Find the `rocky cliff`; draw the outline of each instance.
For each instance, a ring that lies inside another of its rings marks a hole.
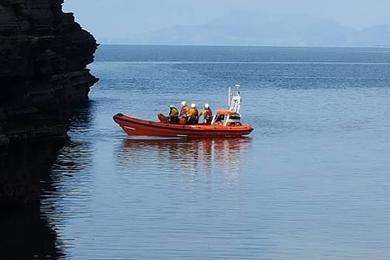
[[[0,204],[6,203],[35,201],[39,196],[39,183],[40,175],[46,174],[57,151],[66,137],[67,125],[67,112],[70,106],[87,100],[90,88],[97,80],[89,71],[86,66],[93,61],[93,55],[97,46],[95,39],[91,34],[84,30],[75,22],[73,14],[62,12],[62,0],[0,0]]]

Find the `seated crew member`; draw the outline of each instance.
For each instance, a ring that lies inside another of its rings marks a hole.
[[[189,111],[189,107],[186,102],[187,101],[182,101],[181,103],[182,107],[180,113],[180,117],[183,117],[187,119]]]
[[[206,103],[204,107],[204,109],[202,109],[201,114],[203,116],[204,120],[204,124],[211,124],[213,115],[212,112],[211,108],[210,108],[209,104]]]
[[[170,105],[169,120],[169,122],[173,124],[177,124],[179,119],[179,114],[178,110],[174,105]]]
[[[199,117],[199,113],[197,109],[195,104],[191,104],[191,107],[188,114],[188,122],[191,124],[198,124]]]

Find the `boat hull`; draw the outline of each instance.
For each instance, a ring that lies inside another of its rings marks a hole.
[[[214,125],[206,125],[202,124],[192,125],[182,125],[159,122],[155,122],[131,117],[121,114],[114,115],[114,121],[130,136],[148,136],[171,137],[189,137],[196,138],[203,137],[207,138],[230,137],[239,137],[249,135],[254,129],[249,125],[232,126]]]

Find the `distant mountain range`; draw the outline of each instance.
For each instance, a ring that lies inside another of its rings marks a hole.
[[[235,12],[205,24],[199,25],[180,25],[164,29],[136,35],[122,39],[117,39],[111,42],[116,43],[180,45],[250,45],[273,46],[382,46],[390,46],[390,25],[379,25],[360,30],[344,26],[330,20],[297,14],[272,14],[241,12]]]

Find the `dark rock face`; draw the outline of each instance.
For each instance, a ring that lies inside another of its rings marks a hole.
[[[93,55],[97,46],[95,39],[91,34],[81,28],[74,20],[73,14],[62,12],[62,0],[0,0],[0,204],[18,202],[29,203],[38,199],[40,175],[47,173],[51,163],[62,143],[67,137],[67,120],[69,108],[74,104],[81,103],[87,101],[90,88],[97,80],[89,71],[86,66],[93,61]]]

